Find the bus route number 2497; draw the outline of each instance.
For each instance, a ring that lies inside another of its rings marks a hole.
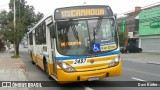
[[[74,63],[75,64],[82,64],[86,62],[86,59],[82,58],[84,59],[76,59]]]

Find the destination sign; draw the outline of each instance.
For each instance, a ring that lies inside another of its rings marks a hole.
[[[82,43],[80,42],[61,42],[60,45],[64,47],[65,46],[71,46],[80,45]]]
[[[113,13],[110,7],[108,6],[75,6],[77,7],[72,7],[60,8],[55,10],[55,20],[69,19],[76,18],[82,18],[91,17],[108,16],[112,16],[113,14]]]
[[[71,17],[76,17],[87,16],[100,15],[105,15],[104,11],[105,13],[105,9],[76,9],[78,10],[74,9],[76,10],[72,9],[74,10],[67,10],[61,11],[61,16],[62,18]]]

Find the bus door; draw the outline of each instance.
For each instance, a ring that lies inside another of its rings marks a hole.
[[[57,67],[55,56],[55,43],[53,35],[54,31],[55,31],[54,26],[55,25],[52,24],[48,25],[48,26],[50,33],[51,40],[50,38],[51,42],[51,51],[53,64],[53,72],[56,77],[57,74],[57,69],[56,65]]]

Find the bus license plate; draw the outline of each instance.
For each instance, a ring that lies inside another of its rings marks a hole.
[[[99,77],[92,77],[88,78],[88,81],[92,81],[99,80]]]

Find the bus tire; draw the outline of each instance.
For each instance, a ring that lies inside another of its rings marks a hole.
[[[32,64],[35,65],[35,63],[32,59]]]
[[[48,79],[52,80],[53,79],[49,74],[47,61],[45,57],[43,57],[44,67],[44,69],[48,76]]]
[[[43,57],[43,61],[44,67],[45,72],[48,74],[48,65],[45,57]]]

